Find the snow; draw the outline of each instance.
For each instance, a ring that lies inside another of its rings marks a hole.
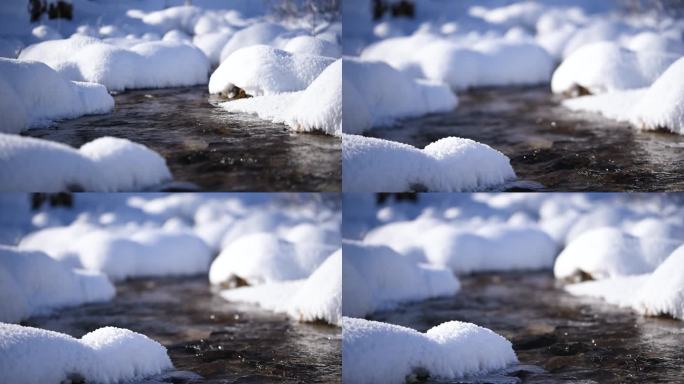
[[[16,322],[34,315],[47,313],[51,310],[64,307],[111,300],[115,294],[115,288],[104,275],[80,270],[73,270],[65,265],[50,258],[45,253],[20,250],[15,247],[0,245],[0,294],[2,298],[0,302],[0,322]]]
[[[660,266],[651,273],[643,274],[634,276],[618,277],[603,280],[580,283],[566,286],[566,290],[575,295],[596,297],[601,298],[610,303],[625,307],[629,307],[642,314],[649,316],[657,316],[666,315],[677,319],[684,320],[684,246],[680,246],[670,254]]]
[[[83,115],[105,113],[110,112],[114,107],[114,101],[104,87],[92,84],[68,81],[59,74],[44,64],[39,62],[0,58],[0,111],[3,117],[3,123],[0,128],[0,132],[11,133],[18,133],[30,128],[47,125],[53,120],[77,117]]]
[[[602,279],[611,277],[640,274],[653,271],[676,248],[684,241],[680,239],[656,238],[645,236],[640,237],[634,236],[612,227],[603,227],[586,231],[570,242],[557,258],[554,268],[554,273],[557,278],[569,278],[583,272],[595,279]]]
[[[459,280],[447,269],[417,263],[384,246],[368,245],[353,241],[343,240],[343,282],[342,287],[343,291],[342,314],[346,316],[363,317],[376,311],[390,309],[403,302],[423,300],[430,298],[450,296],[456,294],[460,288]]]
[[[306,279],[266,283],[262,285],[225,290],[221,291],[221,296],[226,300],[252,303],[276,312],[288,313],[291,317],[299,321],[307,322],[324,321],[329,324],[341,326],[342,296],[342,253],[339,249],[331,255]]]
[[[305,35],[298,36],[291,39],[284,44],[283,50],[295,54],[305,54],[335,58],[341,58],[341,47],[334,43],[316,37]]]
[[[19,245],[21,249],[43,251],[51,257],[75,267],[105,273],[111,280],[121,280],[132,277],[167,276],[178,276],[199,274],[207,271],[212,254],[208,246],[199,238],[193,234],[182,230],[168,230],[152,227],[148,228],[134,225],[118,229],[108,229],[89,224],[76,222],[68,226],[48,228],[34,232],[23,238]]]
[[[427,146],[421,150],[409,145],[375,138],[344,134],[342,148],[343,188],[344,192],[400,192],[412,190],[445,191],[471,191],[495,188],[516,177],[507,157],[489,146],[467,139],[452,137],[443,138]]]
[[[439,112],[446,112],[454,109],[458,102],[457,97],[444,85],[423,80],[417,81],[381,62],[368,62],[355,59],[343,59],[343,113],[345,117],[343,124],[343,132],[353,134],[361,133],[376,126],[391,125],[398,119]]]
[[[262,45],[274,46],[278,45],[278,38],[286,32],[285,28],[279,25],[267,22],[256,23],[236,32],[230,39],[223,48],[220,54],[220,61],[222,62],[239,49],[251,46]]]
[[[0,189],[6,191],[54,192],[79,190],[94,191],[109,191],[138,190],[157,185],[172,178],[164,159],[160,155],[144,146],[122,138],[102,137],[85,144],[78,150],[63,144],[44,140],[0,133]]]
[[[220,104],[224,109],[230,112],[250,113],[256,114],[261,118],[277,123],[283,123],[289,126],[294,132],[321,132],[340,137],[342,129],[342,60],[337,60],[322,71],[320,75],[303,91],[235,100]]]
[[[308,87],[334,59],[320,56],[293,53],[263,45],[257,45],[239,49],[226,58],[211,76],[209,82],[209,92],[213,94],[220,94],[229,95],[236,86],[244,90],[247,95],[254,96],[270,95],[288,92],[301,91]]]
[[[649,87],[634,90],[613,92],[601,95],[581,97],[564,101],[563,105],[572,110],[596,112],[614,120],[629,122],[638,129],[647,130],[665,130],[679,134],[684,134],[684,111],[682,107],[684,100],[684,88],[682,80],[684,73],[684,59],[680,59],[675,62]]]
[[[245,235],[233,241],[225,247],[211,265],[209,272],[209,279],[212,284],[234,286],[240,279],[250,285],[257,285],[272,282],[303,279],[310,275],[335,249],[335,245],[311,243],[307,241],[292,243],[272,233],[261,232]]]
[[[74,36],[68,39],[51,41],[37,44],[28,47],[20,53],[19,59],[42,61],[70,80],[91,82],[104,85],[110,91],[141,88],[157,88],[206,84],[209,67],[209,61],[199,49],[183,42],[173,41],[156,41],[135,43],[129,47],[118,46],[88,37]]]
[[[24,326],[0,323],[0,369],[3,373],[3,379],[13,383],[51,383],[66,382],[70,380],[93,382],[110,383],[137,380],[160,373],[173,367],[165,348],[157,342],[130,330],[112,327],[100,328],[77,339],[66,334]]]
[[[229,30],[225,31],[212,32],[195,35],[193,38],[193,44],[199,48],[206,55],[209,60],[211,65],[214,66],[220,64],[220,55],[222,49],[235,32]]]
[[[664,52],[648,50],[644,51],[632,51],[612,42],[600,42],[586,45],[576,51],[561,63],[554,73],[551,83],[551,88],[554,93],[573,93],[579,86],[592,94],[596,94],[647,87],[661,75],[679,56],[674,54]]]
[[[456,321],[449,321],[434,327],[423,333],[401,326],[354,318],[344,317],[342,321],[343,332],[342,353],[342,382],[385,383],[396,383],[411,381],[409,377],[417,374],[419,370],[427,371],[431,378],[435,378],[448,380],[475,376],[502,369],[518,362],[510,341],[490,330],[471,323]]]

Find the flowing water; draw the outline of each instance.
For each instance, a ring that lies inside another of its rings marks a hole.
[[[285,316],[261,310],[253,306],[229,303],[211,289],[205,276],[192,278],[137,279],[117,284],[117,297],[109,303],[94,304],[63,310],[49,316],[33,317],[21,324],[62,332],[78,337],[103,326],[116,326],[142,333],[162,343],[167,349],[176,371],[157,376],[145,381],[149,383],[306,383],[314,382],[333,383],[341,381],[341,333],[339,328],[326,325],[297,323]]]
[[[684,136],[661,132],[639,132],[625,123],[616,122],[591,113],[573,112],[562,107],[559,97],[550,95],[547,87],[511,87],[478,89],[459,94],[459,105],[453,112],[403,120],[395,126],[371,130],[370,135],[422,147],[447,135],[468,138],[487,144],[506,154],[520,179],[542,185],[532,189],[567,191],[668,191],[684,189]]]
[[[229,114],[218,106],[219,100],[208,94],[204,85],[199,87],[156,89],[129,91],[115,95],[115,109],[111,114],[88,116],[59,122],[50,127],[28,130],[27,135],[65,143],[75,147],[102,136],[111,136],[125,138],[145,145],[161,154],[166,160],[176,182],[171,188],[217,191],[339,191],[341,187],[341,139],[325,135],[290,132],[287,126],[262,120],[253,115]]]
[[[440,323],[452,320],[472,322],[491,329],[511,340],[520,364],[504,371],[483,378],[449,381],[428,381],[432,383],[644,383],[670,383],[681,382],[684,359],[684,323],[672,319],[642,317],[628,310],[606,304],[598,300],[574,297],[566,293],[549,272],[526,273],[485,274],[461,277],[462,289],[456,296],[404,305],[394,310],[374,314],[371,319],[410,327],[423,332]]]

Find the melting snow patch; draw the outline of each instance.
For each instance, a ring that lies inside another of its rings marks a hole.
[[[403,383],[410,377],[421,376],[426,374],[433,378],[448,379],[455,379],[480,375],[505,368],[518,362],[510,342],[503,337],[488,329],[469,323],[454,321],[443,323],[430,329],[425,334],[412,329],[390,324],[354,318],[344,317],[342,321],[343,332],[342,353],[342,381],[352,383]]]
[[[43,383],[56,383],[72,381],[111,383],[138,380],[160,373],[173,367],[165,347],[143,335],[126,329],[111,327],[100,328],[77,339],[66,334],[24,326],[0,323],[0,370],[3,375],[3,380],[16,384]]]
[[[139,190],[159,184],[172,178],[164,159],[155,152],[140,144],[134,143],[126,139],[107,137],[102,137],[85,144],[78,150],[63,144],[44,140],[0,133],[0,190],[9,191],[38,192],[53,192],[81,190],[92,191],[122,191]]]
[[[450,192],[484,190],[497,187],[516,177],[509,160],[505,155],[486,145],[469,139],[447,137],[430,144],[421,150],[406,144],[374,138],[344,134],[342,147],[344,192],[400,192],[425,189],[429,191]]]

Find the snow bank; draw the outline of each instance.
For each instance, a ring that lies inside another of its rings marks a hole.
[[[109,383],[137,380],[160,373],[173,367],[165,348],[157,342],[130,330],[112,327],[101,328],[87,334],[78,340],[66,334],[24,326],[0,323],[0,369],[3,373],[3,379],[13,383],[55,383],[71,381],[79,381]]]
[[[634,276],[618,277],[597,281],[586,282],[567,286],[566,290],[575,295],[583,295],[601,298],[610,303],[625,307],[630,307],[642,314],[652,316],[667,315],[684,321],[684,247],[678,247],[653,273]]]
[[[32,127],[47,125],[53,120],[78,117],[82,115],[104,113],[110,112],[114,107],[114,101],[105,88],[99,85],[68,81],[59,74],[44,64],[39,62],[0,58],[0,113],[3,117],[3,122],[0,126],[0,132],[11,133],[18,133]]]
[[[199,49],[189,44],[175,41],[163,41],[141,42],[128,47],[116,46],[89,37],[75,36],[69,39],[40,43],[27,48],[20,53],[19,59],[42,61],[70,80],[91,82],[101,84],[111,91],[141,88],[157,88],[206,84],[209,67],[209,61]]]
[[[257,285],[272,282],[302,279],[307,277],[335,250],[335,246],[305,242],[292,243],[282,239],[275,234],[262,232],[245,235],[227,245],[213,262],[209,271],[209,279],[212,284],[221,284],[231,286],[238,286],[242,284]]]
[[[148,228],[134,225],[119,229],[114,228],[108,229],[77,222],[69,226],[48,228],[34,232],[22,239],[19,248],[29,250],[41,250],[53,258],[64,262],[74,267],[103,273],[113,280],[121,280],[132,277],[167,276],[178,276],[199,274],[207,271],[212,255],[210,248],[198,237],[182,230],[168,230],[152,227]]]
[[[647,87],[665,71],[679,56],[674,54],[648,50],[638,52],[623,48],[619,44],[611,42],[600,42],[583,46],[563,61],[553,74],[551,88],[554,93],[567,93],[588,92],[592,94],[597,94],[615,91]]]
[[[344,240],[343,245],[343,293],[342,312],[345,316],[362,317],[379,310],[389,309],[402,302],[424,300],[429,298],[449,296],[457,293],[460,288],[457,278],[447,269],[418,264],[387,247],[370,245]]]
[[[647,273],[652,271],[676,248],[681,244],[683,240],[633,236],[615,228],[606,227],[588,230],[570,242],[557,258],[554,268],[554,273],[557,278],[569,278],[582,273],[587,274],[594,279],[602,279],[612,277]]]
[[[77,191],[81,190],[94,191],[109,191],[138,190],[159,184],[172,178],[163,158],[155,152],[142,145],[118,138],[102,137],[85,144],[78,150],[63,144],[44,140],[0,133],[0,190],[8,191],[41,192]]]
[[[270,95],[286,92],[301,91],[308,87],[334,59],[326,57],[291,53],[275,48],[263,45],[257,45],[239,49],[226,58],[211,76],[209,82],[209,92],[213,94],[221,94],[231,98],[235,87],[243,89],[247,95],[253,96]]]
[[[429,374],[431,378],[447,379],[455,379],[467,376],[475,376],[502,369],[517,362],[517,358],[510,342],[503,337],[488,329],[469,323],[454,321],[443,323],[430,329],[424,333],[400,326],[367,320],[344,317],[342,321],[343,332],[342,353],[342,381],[353,383],[400,383],[413,380],[408,377],[415,377],[419,372]]]
[[[296,320],[305,322],[324,321],[330,324],[337,325],[341,324],[342,298],[342,252],[338,250],[327,258],[308,278],[299,280],[268,283],[256,286],[225,290],[221,292],[221,296],[227,300],[253,303],[270,310],[277,312],[287,313]]]
[[[391,125],[398,119],[439,112],[444,112],[452,110],[457,106],[457,98],[445,85],[413,79],[382,62],[367,62],[354,59],[343,59],[343,113],[345,117],[343,121],[343,133],[360,133],[375,126]]]
[[[52,259],[42,252],[38,251],[33,252],[21,250],[14,247],[0,245],[0,322],[17,322],[28,317],[39,314],[43,314],[57,308],[111,300],[115,294],[115,290],[113,286],[104,275],[80,270],[72,270],[65,265]]]
[[[340,136],[342,129],[342,60],[337,60],[326,68],[304,91],[236,100],[220,104],[224,109],[230,112],[251,113],[256,114],[261,118],[277,123],[283,123],[289,126],[295,132],[321,132],[331,135]]]
[[[499,186],[516,177],[507,157],[489,146],[467,139],[447,137],[430,144],[422,150],[405,144],[374,138],[343,134],[342,154],[344,186],[344,192],[397,192],[426,189],[430,191],[468,191],[489,189]]]

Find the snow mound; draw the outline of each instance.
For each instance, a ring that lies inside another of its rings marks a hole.
[[[102,274],[70,269],[65,265],[52,259],[42,252],[38,251],[33,252],[21,250],[14,247],[0,245],[0,322],[17,322],[28,317],[39,314],[43,314],[57,308],[111,300],[115,294],[115,289],[106,277]]]
[[[430,191],[440,191],[445,192],[482,190],[497,187],[516,177],[509,160],[505,155],[486,145],[472,140],[453,137],[443,138],[427,146],[422,150],[405,144],[374,138],[344,134],[342,147],[343,175],[344,181],[343,186],[344,192],[397,192],[426,189]]]
[[[0,128],[0,132],[11,133],[18,133],[32,127],[48,125],[52,120],[78,117],[82,115],[105,113],[110,112],[114,107],[114,101],[105,88],[99,85],[68,81],[48,66],[39,62],[0,58],[0,112],[3,117],[3,123]]]
[[[3,373],[3,379],[13,383],[54,383],[74,381],[109,383],[137,380],[160,373],[173,367],[165,348],[160,344],[142,335],[126,329],[107,327],[98,329],[85,335],[79,340],[66,334],[24,326],[0,323],[0,369]]]
[[[618,229],[609,227],[604,227],[586,231],[570,242],[557,258],[554,268],[554,273],[557,278],[570,278],[582,273],[587,274],[594,279],[602,279],[612,277],[647,273],[652,271],[676,248],[683,242],[681,240],[632,236]]]
[[[201,50],[208,58],[212,66],[218,65],[220,62],[220,58],[221,50],[232,36],[235,32],[228,30],[230,31],[225,31],[213,32],[196,35],[193,38],[193,44]]]
[[[161,228],[130,226],[121,230],[100,228],[95,226],[77,222],[67,227],[53,227],[34,232],[22,239],[19,248],[29,250],[41,250],[53,258],[64,262],[74,267],[103,273],[113,280],[121,280],[132,277],[167,276],[181,276],[205,273],[208,269],[212,254],[211,250],[199,237],[181,230],[173,231]]]
[[[220,61],[222,62],[239,49],[256,45],[277,45],[276,42],[280,36],[287,31],[280,25],[266,22],[259,23],[253,24],[235,33],[226,44],[223,48],[220,55]]]
[[[85,191],[109,191],[138,190],[159,184],[172,178],[163,158],[145,146],[120,138],[102,137],[85,144],[78,150],[63,144],[44,140],[0,133],[0,190],[9,191],[36,192]]]
[[[334,250],[336,246],[306,242],[292,243],[287,241],[272,233],[260,232],[245,235],[227,245],[213,262],[209,271],[209,279],[212,284],[224,284],[230,286],[246,284],[251,285],[257,285],[272,282],[303,279],[309,276]]]
[[[382,62],[366,62],[355,59],[344,58],[343,63],[343,114],[345,118],[343,122],[343,132],[353,134],[363,132],[376,126],[391,125],[398,119],[439,112],[446,112],[454,109],[458,102],[457,97],[451,92],[447,86],[423,80],[415,80]]]
[[[321,56],[291,53],[275,48],[263,45],[259,45],[243,48],[234,52],[226,58],[211,76],[209,82],[209,92],[213,94],[220,93],[228,96],[236,86],[242,89],[251,96],[271,95],[286,92],[301,91],[308,87],[334,59]]]
[[[654,82],[635,106],[631,120],[638,127],[642,129],[666,129],[679,134],[684,134],[684,58],[681,58],[675,62]]]
[[[295,132],[321,132],[340,137],[342,129],[342,60],[337,60],[326,68],[304,91],[236,100],[220,104],[224,109],[230,112],[251,113],[256,114],[261,118],[277,123],[283,123],[289,126]]]
[[[343,332],[342,353],[342,381],[353,383],[401,383],[421,371],[427,371],[430,377],[442,379],[455,379],[467,376],[475,376],[502,369],[517,362],[517,358],[510,342],[503,337],[488,329],[469,323],[454,321],[443,323],[430,329],[425,333],[401,326],[355,318],[344,317],[342,321]]]
[[[226,300],[252,303],[276,312],[288,313],[291,317],[299,321],[306,322],[322,321],[334,325],[340,325],[341,321],[342,301],[342,252],[338,250],[327,258],[308,278],[299,280],[279,282],[273,282],[251,287],[245,287],[221,291],[221,296]]]
[[[615,91],[647,87],[663,73],[679,56],[674,54],[650,50],[636,52],[622,47],[616,43],[610,42],[600,42],[586,45],[573,52],[554,72],[551,83],[553,93],[576,93],[579,88],[583,92],[597,94]]]
[[[566,290],[575,295],[601,298],[610,303],[624,307],[629,307],[644,315],[651,316],[667,315],[677,319],[684,320],[684,246],[678,248],[652,273],[633,276],[616,277],[604,280],[579,283],[566,286]]]
[[[343,240],[343,279],[342,312],[344,316],[363,317],[379,310],[389,309],[403,302],[423,300],[430,298],[448,296],[456,294],[460,288],[459,280],[447,269],[418,264],[392,250],[390,247],[369,245],[351,241]]]
[[[338,45],[328,41],[311,36],[304,35],[302,36],[298,36],[291,39],[283,46],[283,50],[287,51],[294,54],[304,54],[329,57],[337,59],[341,57],[341,47]]]
[[[206,84],[209,67],[208,58],[197,48],[184,42],[170,41],[156,41],[136,43],[129,47],[112,45],[99,40],[86,37],[74,37],[65,40],[40,43],[29,47],[20,54],[19,59],[42,61],[70,80],[91,82],[101,84],[111,91],[141,88],[157,88]],[[60,53],[55,53],[55,49],[62,49]]]

